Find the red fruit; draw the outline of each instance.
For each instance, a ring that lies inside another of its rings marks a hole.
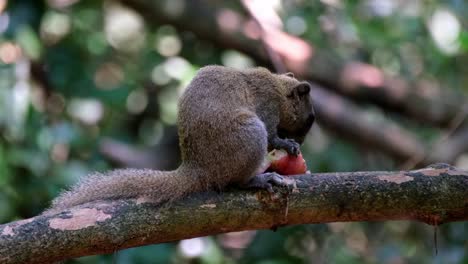
[[[268,158],[271,162],[269,169],[278,173],[282,175],[287,175],[304,174],[307,170],[307,166],[303,157],[301,153],[298,154],[298,156],[289,155],[286,151],[276,149],[268,153]]]

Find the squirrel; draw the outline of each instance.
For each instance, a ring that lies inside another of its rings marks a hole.
[[[52,203],[51,209],[46,210],[57,212],[73,206],[97,200],[146,197],[157,202],[173,201],[195,192],[223,189],[227,184],[238,184],[245,187],[262,188],[272,192],[272,185],[282,186],[286,185],[281,175],[271,172],[257,174],[258,170],[269,149],[283,149],[293,155],[298,155],[299,147],[315,119],[309,83],[296,80],[292,73],[274,74],[264,68],[255,68],[244,70],[212,65],[201,68],[181,96],[178,105],[178,131],[182,163],[175,171],[160,171],[145,169],[117,169],[104,174],[96,173],[85,177],[68,191],[61,193]]]

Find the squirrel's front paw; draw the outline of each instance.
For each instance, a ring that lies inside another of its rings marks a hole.
[[[283,149],[291,155],[296,156],[300,153],[300,147],[299,143],[298,143],[292,139],[284,139],[285,145]]]
[[[300,152],[300,144],[295,141],[296,140],[291,139],[287,139],[275,138],[270,142],[272,147],[275,149],[283,149],[289,154],[297,157]]]

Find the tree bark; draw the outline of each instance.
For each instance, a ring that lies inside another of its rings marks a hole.
[[[427,168],[411,171],[355,172],[316,174],[286,177],[292,187],[275,189],[275,195],[262,191],[230,189],[222,193],[209,192],[197,194],[169,204],[157,205],[143,198],[111,201],[98,201],[71,208],[58,213],[41,215],[28,219],[0,225],[0,263],[47,263],[86,255],[110,253],[125,248],[242,230],[271,229],[286,225],[352,221],[415,220],[434,225],[455,221],[468,221],[468,172],[459,170],[446,164],[436,164]]]

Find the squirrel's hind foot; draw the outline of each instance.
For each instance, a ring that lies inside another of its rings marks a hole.
[[[274,193],[273,186],[288,186],[288,185],[284,179],[284,177],[274,172],[269,172],[265,173],[259,174],[251,178],[243,187],[248,188],[255,188],[264,189],[268,191],[270,193]]]

